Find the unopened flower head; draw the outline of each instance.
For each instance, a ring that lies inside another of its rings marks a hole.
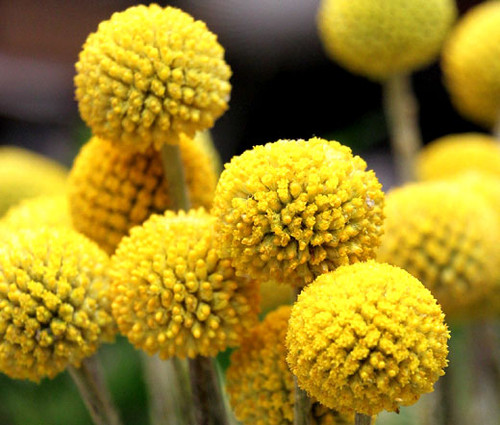
[[[126,11],[113,14],[109,20],[101,22],[96,32],[89,35],[83,47],[76,65],[77,74],[75,78],[76,94],[81,116],[96,135],[130,146],[142,151],[153,145],[158,149],[164,144],[176,144],[181,133],[192,137],[196,131],[212,127],[215,121],[227,108],[231,86],[229,82],[231,71],[224,59],[224,50],[213,33],[208,30],[204,22],[195,20],[188,14],[174,7],[161,7],[155,4],[129,7]]]
[[[345,266],[319,277],[302,291],[292,309],[286,340],[286,346],[288,350],[287,361],[292,371],[297,377],[298,385],[325,406],[344,412],[353,411],[373,416],[384,410],[397,411],[400,406],[414,404],[423,393],[431,392],[436,381],[442,375],[447,364],[447,342],[449,334],[441,309],[432,295],[418,280],[401,268],[371,261]]]
[[[113,341],[116,330],[110,307],[109,284],[106,274],[110,259],[95,243],[73,230],[58,228],[16,230],[3,240],[0,249],[0,371],[12,378],[38,381],[45,377],[53,378],[70,364],[78,367],[83,359],[94,354],[102,341]]]
[[[219,250],[224,258],[231,258],[238,274],[245,274],[264,280],[275,280],[303,287],[320,274],[342,265],[374,257],[382,231],[384,194],[373,171],[366,171],[366,164],[359,156],[353,156],[350,149],[337,142],[316,138],[308,140],[281,140],[261,146],[257,146],[232,159],[221,175],[216,188],[213,213],[218,219],[217,225]]]
[[[259,302],[258,285],[253,281],[237,278],[229,260],[220,259],[214,248],[214,218],[202,209],[176,213],[168,211],[163,215],[153,215],[141,226],[133,227],[129,236],[123,239],[112,259],[113,312],[120,330],[132,344],[150,354],[159,353],[161,358],[179,357],[214,356],[220,351],[238,344],[243,333],[256,323]]]

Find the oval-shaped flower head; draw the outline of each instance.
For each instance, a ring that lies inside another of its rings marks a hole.
[[[95,135],[130,146],[142,151],[153,145],[158,149],[164,144],[177,144],[179,133],[185,133],[192,138],[196,131],[212,127],[217,118],[227,110],[231,87],[229,80],[231,71],[224,59],[224,48],[218,43],[216,35],[208,30],[205,23],[194,19],[188,14],[176,8],[152,4],[129,7],[126,11],[113,14],[109,20],[100,23],[96,32],[89,35],[80,53],[76,68],[75,85],[80,114]]]
[[[24,199],[41,195],[63,194],[66,188],[67,169],[52,159],[32,151],[14,146],[2,146],[0,149],[0,217],[12,206]]]
[[[16,231],[2,241],[0,248],[0,371],[12,378],[38,381],[45,377],[53,378],[70,364],[78,367],[83,359],[92,355],[103,341],[111,342],[114,338],[116,329],[111,313],[109,293],[109,281],[106,274],[110,259],[96,244],[74,230],[58,228],[41,228]]]
[[[390,191],[386,198],[386,212],[385,229],[378,255],[378,260],[402,267],[421,281],[435,296],[448,316],[454,319],[459,318],[481,297],[490,295],[498,275],[498,266],[500,259],[498,240],[500,233],[496,215],[490,205],[473,190],[464,190],[461,185],[451,182],[427,182],[409,184]]]
[[[350,149],[337,142],[316,138],[308,140],[281,140],[261,146],[257,146],[232,159],[219,178],[214,199],[213,213],[218,219],[217,225],[219,249],[223,258],[231,258],[238,274],[247,274],[261,280],[274,280],[300,286],[310,282],[318,275],[342,265],[373,258],[382,232],[384,194],[373,171],[366,171],[366,164],[359,156],[353,156]]]
[[[452,177],[468,171],[478,171],[484,173],[489,173],[500,176],[500,146],[497,140],[493,137],[487,134],[475,133],[464,133],[462,134],[453,134],[444,136],[432,141],[422,148],[417,157],[416,162],[417,175],[419,180],[433,180]]]
[[[384,80],[396,74],[410,73],[429,64],[437,59],[444,41],[457,15],[455,0],[386,0],[382,1],[362,0],[321,0],[318,13],[318,25],[320,38],[327,54],[334,60],[351,72],[376,80]]]
[[[202,209],[176,213],[168,211],[163,215],[153,215],[141,226],[133,227],[129,236],[123,239],[112,259],[112,270],[113,312],[120,330],[133,345],[151,354],[158,353],[161,358],[179,357],[214,356],[220,351],[239,343],[242,333],[256,323],[259,300],[256,282],[237,278],[229,260],[220,260],[214,248],[214,218]]]
[[[486,1],[470,9],[459,21],[451,33],[443,48],[442,57],[442,67],[445,86],[457,111],[464,117],[479,125],[489,128],[493,127],[499,119],[500,113],[500,3],[496,1]]]
[[[294,415],[294,378],[286,362],[286,354],[285,339],[291,310],[291,306],[283,306],[266,315],[265,319],[251,330],[243,340],[240,347],[233,352],[226,377],[226,383],[231,405],[234,410],[237,419],[244,425],[293,425]],[[312,409],[311,425],[345,425],[354,423],[352,415],[342,415],[325,407],[314,401]]]
[[[342,412],[353,411],[374,416],[383,410],[397,411],[400,406],[415,404],[421,394],[433,391],[433,385],[444,372],[447,362],[449,332],[444,321],[444,315],[432,294],[418,280],[401,268],[372,261],[342,267],[333,272],[322,275],[302,291],[292,309],[286,341],[288,352],[287,361],[292,371],[297,377],[298,385],[324,405]]]
[[[110,254],[114,252],[121,238],[127,234],[130,228],[143,222],[153,213],[162,213],[167,209],[171,208],[172,202],[165,177],[160,153],[152,148],[143,153],[121,148],[110,141],[94,136],[83,147],[75,160],[68,179],[68,187],[70,211],[74,227],[97,243]],[[217,177],[210,159],[200,146],[185,136],[180,136],[180,149],[191,203],[196,207],[210,207],[215,189]]]

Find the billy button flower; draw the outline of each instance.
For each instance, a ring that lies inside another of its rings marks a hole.
[[[292,309],[286,340],[286,346],[288,350],[287,361],[292,371],[297,377],[299,386],[327,407],[343,412],[356,412],[359,420],[364,417],[368,420],[355,423],[370,423],[369,416],[377,414],[383,410],[397,411],[399,406],[410,405],[416,402],[422,394],[433,391],[433,385],[444,372],[447,362],[449,332],[444,322],[444,315],[432,294],[418,280],[402,269],[373,261],[340,267],[335,271],[320,276],[300,294]]]
[[[282,140],[253,148],[233,158],[222,173],[217,185],[212,213],[217,217],[218,247],[222,257],[231,259],[238,275],[246,275],[263,280],[271,279],[301,287],[311,282],[316,276],[342,265],[374,257],[382,231],[384,194],[373,171],[366,171],[366,164],[359,156],[353,156],[350,149],[337,142],[316,138],[308,140]]]
[[[205,23],[194,19],[188,14],[174,7],[161,7],[155,4],[130,7],[125,11],[113,14],[109,20],[100,23],[96,32],[89,35],[80,53],[76,68],[75,85],[80,114],[95,135],[144,151],[153,144],[157,150],[164,144],[177,144],[181,133],[192,137],[196,131],[212,127],[216,119],[226,111],[231,87],[229,81],[231,70],[224,60],[224,48],[218,43],[216,35],[208,30]]]

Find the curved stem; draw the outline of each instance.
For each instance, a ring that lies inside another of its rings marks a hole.
[[[355,416],[355,425],[371,425],[372,421],[372,420],[371,416],[365,415],[360,413],[356,413]]]

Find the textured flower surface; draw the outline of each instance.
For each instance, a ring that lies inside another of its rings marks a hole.
[[[239,421],[245,425],[293,425],[294,411],[294,378],[286,362],[286,354],[285,339],[291,310],[291,306],[283,306],[269,313],[262,322],[252,329],[242,342],[240,347],[231,355],[231,364],[227,371],[226,382],[231,404]],[[345,425],[353,423],[353,419],[326,408],[318,403],[313,403],[311,425]]]
[[[454,0],[386,0],[382,1],[362,0],[321,0],[318,15],[318,23],[319,33],[326,52],[337,62],[352,72],[377,80],[382,80],[399,73],[409,73],[429,64],[438,57],[442,45],[456,17],[457,12]]]
[[[499,120],[500,108],[500,1],[486,1],[477,5],[465,14],[453,30],[443,48],[442,59],[442,65],[444,81],[453,103],[458,111],[466,118],[480,125],[490,128]]]
[[[498,265],[500,261],[499,230],[496,214],[486,200],[473,190],[466,190],[458,183],[439,181],[409,184],[389,192],[386,198],[386,211],[385,230],[378,256],[379,260],[402,267],[421,281],[434,295],[450,318],[459,317],[481,297],[490,295],[498,275]]]
[[[246,274],[266,281],[271,279],[299,286],[309,283],[318,275],[344,264],[365,260],[374,256],[382,232],[384,195],[373,171],[366,171],[366,164],[359,156],[353,156],[350,149],[337,142],[316,138],[308,140],[281,140],[261,146],[257,146],[232,159],[219,178],[214,199],[213,214],[218,218],[217,229],[220,236],[217,240],[222,257],[232,259],[238,274]]]
[[[177,144],[180,132],[192,137],[196,131],[212,127],[215,121],[227,108],[231,87],[229,81],[231,70],[224,60],[224,50],[203,22],[194,20],[190,15],[176,8],[150,4],[131,7],[123,12],[114,13],[109,20],[101,22],[96,32],[89,35],[80,54],[76,67],[75,85],[80,114],[95,134],[104,138],[132,146],[142,151],[153,145],[157,148],[166,143]]]
[[[286,340],[288,350],[287,361],[298,381],[299,386],[324,405],[342,412],[354,411],[369,415],[377,414],[383,410],[396,411],[400,405],[410,405],[416,402],[421,394],[433,391],[433,385],[444,372],[447,362],[447,342],[449,334],[441,309],[432,295],[418,280],[402,269],[372,260],[342,267],[333,272],[322,275],[302,291],[292,309]]]
[[[158,352],[161,358],[177,357],[213,356],[228,347],[236,345],[244,332],[256,323],[259,301],[258,287],[254,281],[236,278],[229,260],[220,260],[214,248],[214,218],[202,209],[176,213],[168,211],[163,215],[153,215],[141,226],[133,227],[129,236],[123,239],[112,259],[113,312],[120,330],[134,345],[150,354]]]
[[[469,171],[477,171],[494,174],[500,177],[500,146],[496,139],[488,134],[476,133],[464,133],[462,134],[453,134],[441,137],[429,143],[419,152],[416,163],[417,173],[419,180],[433,180],[443,178],[448,178]]]
[[[79,366],[81,361],[95,352],[102,341],[112,342],[116,329],[111,313],[108,279],[105,274],[110,258],[94,243],[71,229],[42,228],[21,230],[4,239],[0,247],[0,370],[11,378],[38,381],[45,377],[51,378],[61,372],[69,365]]]
[[[168,183],[165,179],[160,153],[151,148],[147,152],[141,153],[121,148],[106,140],[96,136],[83,146],[72,167],[68,181],[70,211],[74,227],[95,241],[110,254],[113,253],[122,237],[127,234],[130,228],[143,222],[153,213],[162,213],[171,207],[171,199],[169,195]],[[217,177],[210,159],[200,146],[187,137],[182,136],[179,144],[186,175],[186,182],[193,207],[210,207],[215,189]]]

